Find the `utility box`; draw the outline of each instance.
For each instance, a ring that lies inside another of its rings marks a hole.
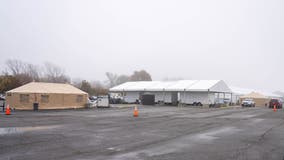
[[[97,101],[97,105],[98,109],[100,107],[105,107],[106,108],[110,107],[109,98],[109,96],[107,95],[105,96],[98,96]]]
[[[145,94],[141,96],[141,103],[144,105],[155,105],[155,95],[151,94]]]

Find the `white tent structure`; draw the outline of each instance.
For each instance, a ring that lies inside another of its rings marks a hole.
[[[220,80],[181,80],[179,81],[172,81],[168,82],[158,81],[149,81],[129,82],[116,86],[110,89],[110,93],[122,93],[124,100],[129,103],[133,103],[140,99],[141,95],[147,93],[155,95],[155,102],[160,102],[176,104],[178,102],[186,104],[192,104],[196,102],[199,102],[203,104],[212,104],[216,102],[216,98],[218,98],[220,93],[224,94],[229,93],[231,94],[231,91],[224,81]]]
[[[230,88],[232,91],[232,99],[231,101],[236,104],[242,103],[240,101],[240,97],[244,95],[246,95],[255,91],[256,90],[251,89],[243,88],[238,87],[230,86]]]
[[[240,97],[251,93],[256,92],[261,94],[269,98],[282,98],[282,96],[277,94],[272,93],[268,91],[258,90],[253,89],[243,88],[232,86],[230,86],[230,88],[232,91],[232,102],[235,103],[241,103],[240,101]]]

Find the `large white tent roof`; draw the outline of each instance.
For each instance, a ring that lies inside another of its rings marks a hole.
[[[110,89],[111,92],[134,91],[189,91],[202,92],[206,91],[215,92],[231,92],[230,88],[226,85],[224,81],[220,80],[181,80],[179,81],[172,81],[168,82],[158,81],[147,81],[129,82],[116,86]]]

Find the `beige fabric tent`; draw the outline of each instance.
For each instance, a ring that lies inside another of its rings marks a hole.
[[[240,97],[241,102],[245,99],[253,99],[256,104],[256,106],[264,106],[268,105],[270,99],[268,98],[270,97],[267,97],[259,93],[255,92],[252,92],[248,94]]]
[[[9,104],[13,108],[25,110],[32,110],[35,103],[38,103],[40,109],[56,109],[77,108],[81,108],[85,106],[87,102],[88,94],[73,86],[69,84],[52,83],[32,82],[22,86],[6,92],[6,104]]]

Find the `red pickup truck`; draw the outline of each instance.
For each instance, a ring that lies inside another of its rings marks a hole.
[[[283,108],[282,107],[283,102],[281,100],[277,99],[271,99],[269,103],[269,108],[274,108],[275,105],[277,109]]]

